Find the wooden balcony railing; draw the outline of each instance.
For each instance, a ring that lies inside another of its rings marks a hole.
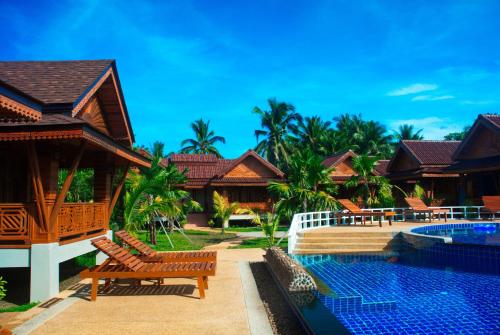
[[[67,243],[106,231],[109,227],[108,216],[108,203],[64,203],[60,209],[57,216],[56,225],[48,232],[42,231],[41,227],[37,223],[37,217],[34,204],[30,203],[0,203],[0,247],[28,247],[32,242],[39,243],[56,242]]]

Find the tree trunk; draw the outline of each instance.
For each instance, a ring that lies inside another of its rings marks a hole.
[[[149,225],[149,235],[151,244],[156,245],[157,245],[157,233],[156,226],[155,222],[150,222]]]

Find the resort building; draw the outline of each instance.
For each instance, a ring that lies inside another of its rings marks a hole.
[[[172,154],[168,162],[175,165],[179,171],[187,170],[187,182],[183,187],[191,193],[193,199],[201,204],[204,212],[197,214],[190,214],[189,223],[205,225],[213,212],[213,192],[217,191],[230,202],[238,202],[242,208],[247,208],[262,212],[270,211],[272,207],[272,202],[267,190],[268,185],[270,181],[284,181],[284,173],[250,149],[237,159],[223,159],[211,154]],[[233,215],[233,219],[238,218]]]
[[[334,183],[340,185],[338,198],[351,198],[353,195],[353,191],[343,186],[346,181],[351,177],[357,174],[353,168],[353,158],[359,156],[351,150],[348,150],[325,158],[322,163],[325,167],[334,169],[330,175]],[[386,169],[389,161],[387,160],[378,160],[373,174],[383,176],[387,173]]]
[[[132,150],[134,137],[114,60],[89,61],[29,62],[0,62],[0,170],[0,271],[4,268],[25,268],[30,274],[30,301],[45,301],[59,292],[59,264],[75,257],[95,250],[90,243],[90,239],[99,236],[111,236],[109,225],[110,216],[122,190],[128,168],[132,166],[150,166],[149,161]],[[78,169],[91,169],[93,173],[93,196],[88,202],[70,203],[65,200],[74,176]]]
[[[416,140],[402,140],[396,148],[394,155],[387,166],[387,176],[391,182],[410,194],[413,191],[417,183],[424,189],[426,198],[430,199],[430,205],[436,206],[445,205],[457,205],[457,199],[459,180],[459,174],[446,170],[453,162],[453,155],[460,144],[460,141],[438,141]],[[402,203],[401,199],[397,199]]]
[[[459,203],[462,204],[466,201],[472,204],[481,204],[481,197],[491,195],[500,195],[500,115],[479,115],[475,122],[452,156],[454,163],[446,169],[448,172],[460,174],[460,182]]]

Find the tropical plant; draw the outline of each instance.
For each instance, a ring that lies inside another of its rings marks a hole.
[[[0,276],[0,300],[2,300],[6,295],[7,289],[6,291],[6,286],[7,282]]]
[[[92,169],[80,169],[76,171],[73,179],[65,199],[65,201],[70,202],[90,202],[93,198],[94,188],[93,190],[94,170]],[[58,176],[58,189],[60,190],[66,178],[68,173],[68,169],[60,169]]]
[[[258,213],[250,212],[253,216],[252,222],[260,227],[265,236],[267,240],[268,246],[270,247],[274,246],[278,244],[275,238],[275,233],[279,227],[280,217],[274,213],[270,212],[260,215]]]
[[[423,140],[423,135],[421,134],[423,130],[424,129],[420,129],[416,132],[413,125],[405,124],[399,126],[398,131],[395,131],[395,138],[400,141],[401,140]]]
[[[214,191],[213,196],[214,217],[222,222],[222,228],[221,233],[224,234],[225,232],[225,228],[229,228],[229,220],[231,215],[236,214],[243,214],[249,211],[240,208],[239,203],[235,202],[231,203],[216,191]]]
[[[333,182],[330,175],[333,170],[332,168],[326,168],[322,163],[322,158],[314,153],[309,149],[295,152],[290,158],[289,171],[286,183],[282,182],[271,182],[267,189],[276,201],[276,212],[280,218],[285,218],[290,219],[294,213],[323,210],[336,209],[337,205],[333,195],[336,194],[338,187]]]
[[[302,120],[299,120],[298,123],[291,126],[291,130],[294,136],[291,141],[302,150],[307,148],[311,150],[313,153],[324,156],[328,155],[332,153],[331,148],[332,135],[331,122],[329,121],[324,121],[318,116],[311,117],[307,117]]]
[[[345,182],[345,187],[350,188],[354,188],[356,196],[361,198],[366,207],[370,207],[381,204],[392,199],[392,187],[388,180],[385,177],[374,174],[377,159],[366,155],[359,155],[361,156],[354,157],[352,167],[356,174],[352,176]]]
[[[255,106],[252,113],[258,114],[261,119],[261,129],[255,131],[255,135],[258,143],[255,150],[265,158],[272,164],[284,169],[287,165],[290,151],[287,138],[291,129],[301,118],[299,114],[295,112],[295,107],[291,104],[283,102],[279,102],[274,98],[268,99],[269,110],[265,111]],[[259,140],[262,136],[263,138],[259,143]]]
[[[223,157],[215,146],[217,143],[221,143],[225,144],[225,138],[221,136],[215,136],[215,132],[209,128],[210,121],[204,122],[203,119],[199,119],[192,123],[191,122],[191,127],[195,135],[195,139],[186,139],[181,142],[182,149],[180,151],[183,153],[206,154],[213,154],[219,157]]]
[[[188,212],[201,210],[201,206],[195,201],[191,199],[189,192],[178,188],[178,186],[186,182],[186,171],[179,172],[174,164],[164,164],[163,143],[156,142],[152,148],[152,164],[150,168],[141,168],[138,170],[132,170],[129,174],[126,185],[126,191],[124,199],[124,217],[125,229],[129,231],[136,231],[148,225],[150,232],[150,242],[156,245],[156,227],[153,221],[154,217],[166,217],[169,222],[177,221],[179,222],[185,220]]]
[[[471,126],[465,126],[461,132],[453,132],[448,134],[444,136],[444,140],[451,140],[462,141],[470,130]]]

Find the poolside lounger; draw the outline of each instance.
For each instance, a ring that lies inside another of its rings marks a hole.
[[[432,219],[436,216],[441,219],[441,214],[443,214],[445,223],[447,220],[447,213],[449,213],[449,209],[431,209],[419,198],[406,197],[405,200],[408,204],[409,208],[404,211],[404,215],[405,221],[408,214],[415,215],[420,214],[424,214],[424,221],[425,219],[425,214],[428,214],[429,222],[432,222]]]
[[[119,238],[124,244],[138,251],[141,254],[135,256],[144,262],[198,262],[209,261],[216,262],[217,255],[217,251],[198,251],[176,252],[164,252],[158,253],[146,244],[129,234],[125,230],[115,231],[115,236]]]
[[[127,250],[121,247],[105,237],[101,237],[96,239],[91,240],[92,245],[110,257],[102,264],[89,269],[85,270],[80,273],[81,278],[92,278],[91,300],[95,301],[97,297],[98,282],[100,278],[106,280],[105,287],[109,286],[112,279],[123,278],[140,279],[158,279],[158,285],[165,278],[197,278],[199,293],[202,300],[205,296],[205,291],[208,287],[208,276],[214,276],[216,269],[216,262],[189,262],[147,263],[142,261]]]
[[[487,214],[491,214],[491,219],[495,219],[496,213],[500,213],[500,196],[482,196],[482,199],[484,207],[482,208],[481,212]]]
[[[372,212],[364,211],[355,204],[349,199],[336,199],[345,209],[349,211],[349,213],[342,213],[341,216],[347,216],[354,217],[358,216],[362,217],[363,224],[366,224],[366,217],[370,217],[370,221],[374,217],[378,217],[380,228],[382,225],[381,221],[383,217],[387,217],[391,226],[392,224],[392,217],[394,216],[394,212]]]

